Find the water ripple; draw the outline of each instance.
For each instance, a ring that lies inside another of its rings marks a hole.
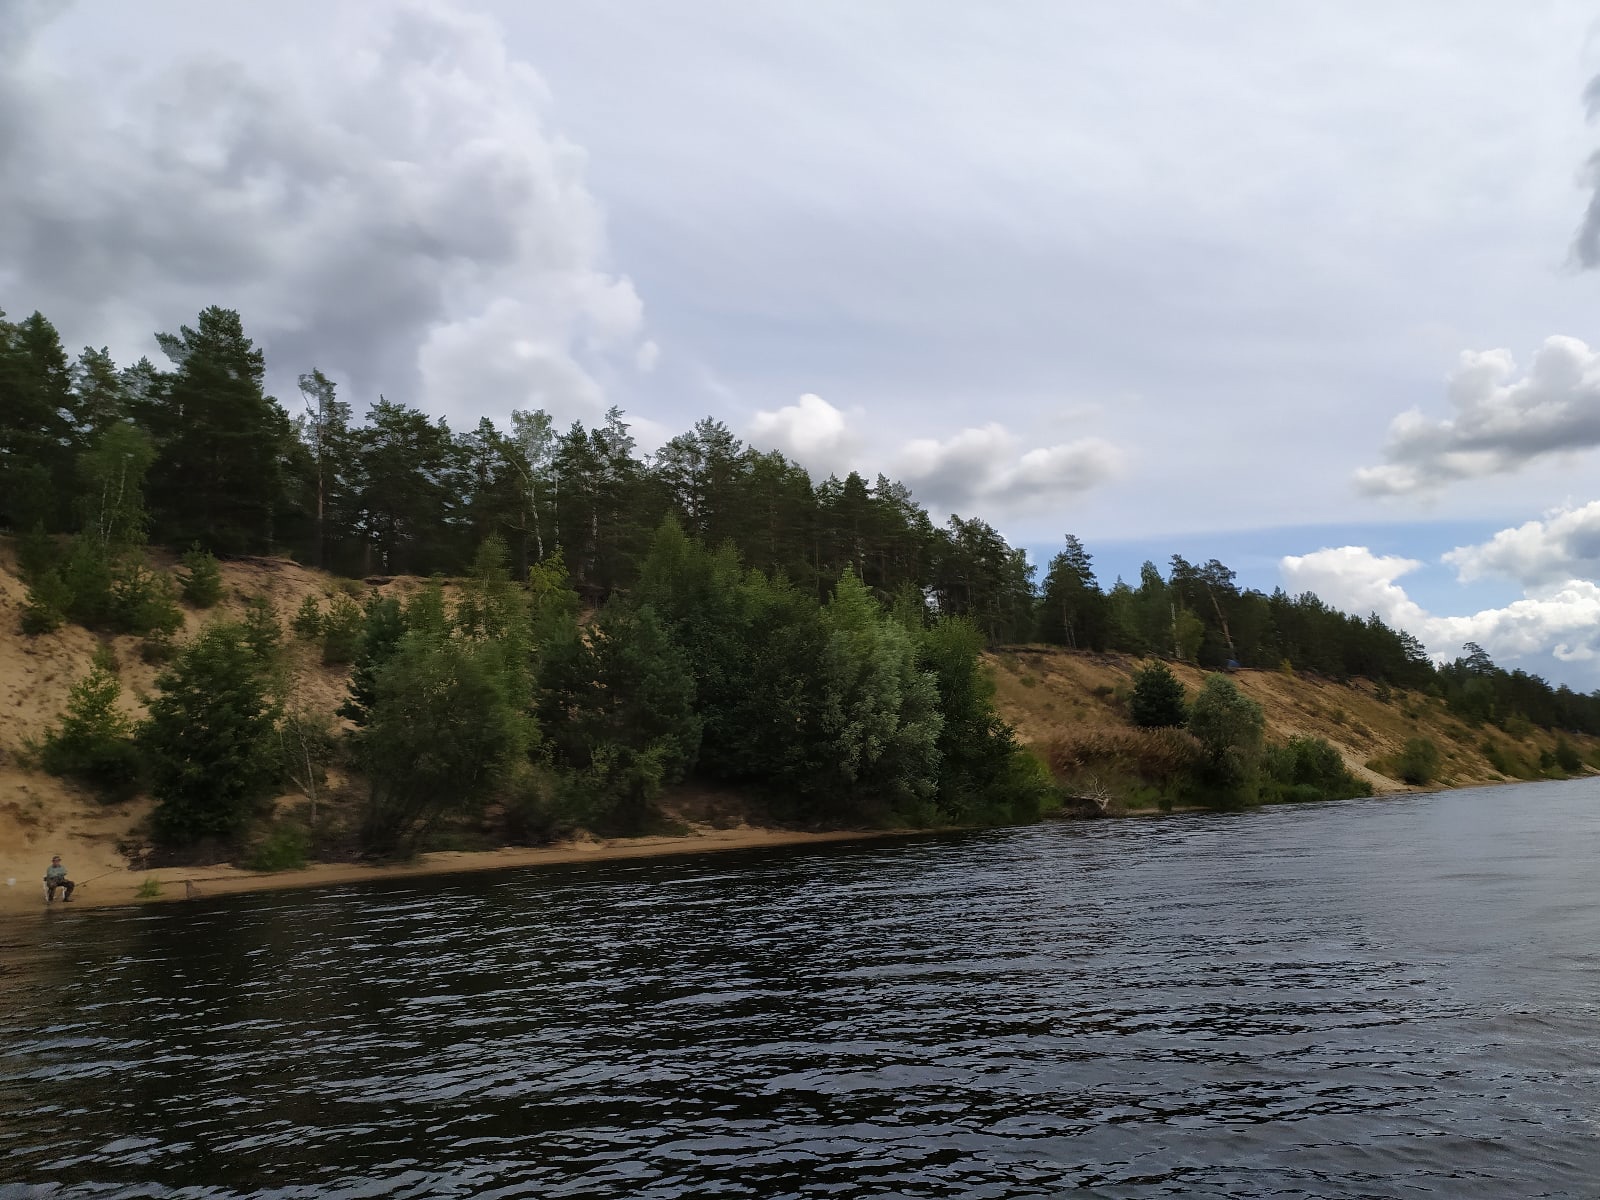
[[[0,986],[0,1197],[650,1197],[1415,1196],[1594,1196],[1600,1146],[1592,1099],[1600,1085],[1600,788],[1584,782],[1153,823],[1055,826],[811,851],[510,873],[69,915],[7,929]]]

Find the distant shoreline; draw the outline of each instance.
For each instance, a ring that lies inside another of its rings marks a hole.
[[[70,904],[45,905],[38,880],[18,880],[16,886],[0,889],[0,913],[117,907],[252,893],[550,865],[660,858],[702,853],[863,841],[938,831],[905,829],[832,831],[816,833],[777,829],[740,827],[726,830],[704,829],[685,835],[574,841],[539,847],[511,847],[482,851],[444,851],[425,854],[412,861],[390,864],[314,863],[304,869],[265,873],[249,871],[226,864],[201,867],[168,867],[141,872],[131,870],[82,883]],[[149,879],[160,885],[158,895],[140,896]]]

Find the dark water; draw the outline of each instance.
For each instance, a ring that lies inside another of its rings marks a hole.
[[[1600,780],[1162,821],[1062,825],[847,848],[539,871],[207,901],[113,912],[57,911],[10,923],[0,937],[0,1196],[991,1197],[1054,1196],[1600,1196]]]

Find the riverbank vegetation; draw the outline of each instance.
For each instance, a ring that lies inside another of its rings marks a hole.
[[[151,832],[168,847],[253,846],[259,862],[334,852],[395,855],[492,822],[496,837],[538,841],[580,827],[615,833],[659,826],[663,793],[688,783],[755,797],[767,819],[801,825],[963,824],[1031,819],[1066,795],[1112,793],[1129,804],[1224,806],[1362,794],[1372,772],[1421,784],[1463,770],[1460,753],[1376,744],[1354,765],[1324,736],[1274,723],[1228,672],[1314,677],[1384,695],[1383,704],[1449,714],[1487,765],[1506,776],[1570,774],[1585,767],[1579,743],[1600,732],[1600,699],[1496,667],[1477,646],[1437,667],[1411,635],[1301,596],[1241,589],[1221,562],[1146,564],[1137,582],[1099,585],[1088,550],[1071,535],[1042,576],[982,518],[953,516],[940,527],[901,483],[855,474],[816,482],[794,461],[748,447],[710,418],[643,456],[621,412],[561,432],[538,410],[462,430],[381,396],[360,420],[325,375],[309,370],[294,414],[262,391],[266,365],[234,312],[214,308],[158,342],[169,363],[119,367],[97,349],[70,360],[44,316],[0,324],[0,527],[10,529],[25,593],[15,631],[36,640],[91,630],[106,648],[129,645],[152,675],[139,696],[123,688],[128,655],[94,663],[34,745],[34,762],[118,802],[137,791],[152,796]],[[1143,662],[1105,690],[1116,728],[1056,726],[1028,749],[996,705],[994,663],[1026,641]],[[264,594],[229,595],[228,563],[261,554],[315,565],[326,585],[281,608]],[[1529,749],[1532,730],[1561,731],[1552,745]]]

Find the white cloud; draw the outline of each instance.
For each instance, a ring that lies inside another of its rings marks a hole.
[[[1545,587],[1572,579],[1600,579],[1600,500],[1575,508],[1562,509],[1541,520],[1529,521],[1518,527],[1499,531],[1486,543],[1456,548],[1442,557],[1445,562],[1456,567],[1464,583],[1488,576],[1503,576],[1520,582],[1524,587]]]
[[[845,414],[817,394],[807,393],[800,396],[795,403],[773,411],[759,410],[751,424],[749,437],[752,443],[779,450],[815,474],[842,473],[848,470],[861,441],[850,428]]]
[[[1424,565],[1416,560],[1395,556],[1377,556],[1364,546],[1326,548],[1304,556],[1286,556],[1279,567],[1290,591],[1312,591],[1332,606],[1358,614],[1377,612],[1387,623],[1416,635],[1437,658],[1455,658],[1467,641],[1479,643],[1498,661],[1549,655],[1563,662],[1584,662],[1600,653],[1600,586],[1585,580],[1567,580],[1504,606],[1458,617],[1432,614],[1413,601],[1396,580]]]
[[[1556,336],[1545,339],[1525,376],[1516,379],[1516,365],[1509,351],[1466,352],[1447,382],[1451,416],[1435,420],[1413,408],[1392,421],[1383,464],[1355,472],[1359,489],[1372,495],[1395,495],[1435,490],[1454,482],[1511,473],[1544,456],[1588,449],[1600,444],[1600,356],[1577,338]]]
[[[980,502],[1021,507],[1081,493],[1111,479],[1121,468],[1124,455],[1109,442],[1095,438],[1023,450],[1021,440],[998,422],[961,430],[947,439],[915,438],[890,455],[888,464],[859,460],[864,440],[855,430],[848,415],[821,397],[808,392],[791,405],[756,414],[749,435],[753,444],[777,448],[816,474],[861,470],[869,476],[883,470],[908,486],[921,502],[945,511],[956,511]]]
[[[250,333],[264,346],[277,388],[314,366],[350,383],[357,406],[382,391],[464,420],[537,404],[563,419],[595,417],[605,407],[597,377],[612,360],[648,369],[641,303],[630,281],[608,270],[601,213],[585,182],[585,153],[545,127],[546,88],[531,68],[509,57],[495,23],[434,0],[411,0],[292,41],[276,58],[268,47],[244,61],[178,57],[144,75],[85,69],[37,51],[0,61],[0,276],[11,276],[10,296],[45,310],[73,338],[107,341],[123,356],[212,303],[239,308]]]
[[[1422,567],[1422,561],[1398,556],[1379,556],[1362,546],[1345,546],[1336,548],[1325,548],[1303,556],[1285,556],[1280,563],[1280,570],[1289,591],[1294,594],[1310,591],[1337,608],[1360,615],[1375,611],[1387,622],[1423,637],[1420,627],[1427,621],[1427,615],[1395,580]]]
[[[896,461],[896,473],[921,498],[943,508],[955,508],[986,500],[1025,506],[1084,492],[1115,477],[1124,462],[1120,450],[1103,439],[1090,438],[1022,451],[1020,439],[999,423],[992,422],[980,427],[963,429],[946,440],[917,439],[905,444]]]

